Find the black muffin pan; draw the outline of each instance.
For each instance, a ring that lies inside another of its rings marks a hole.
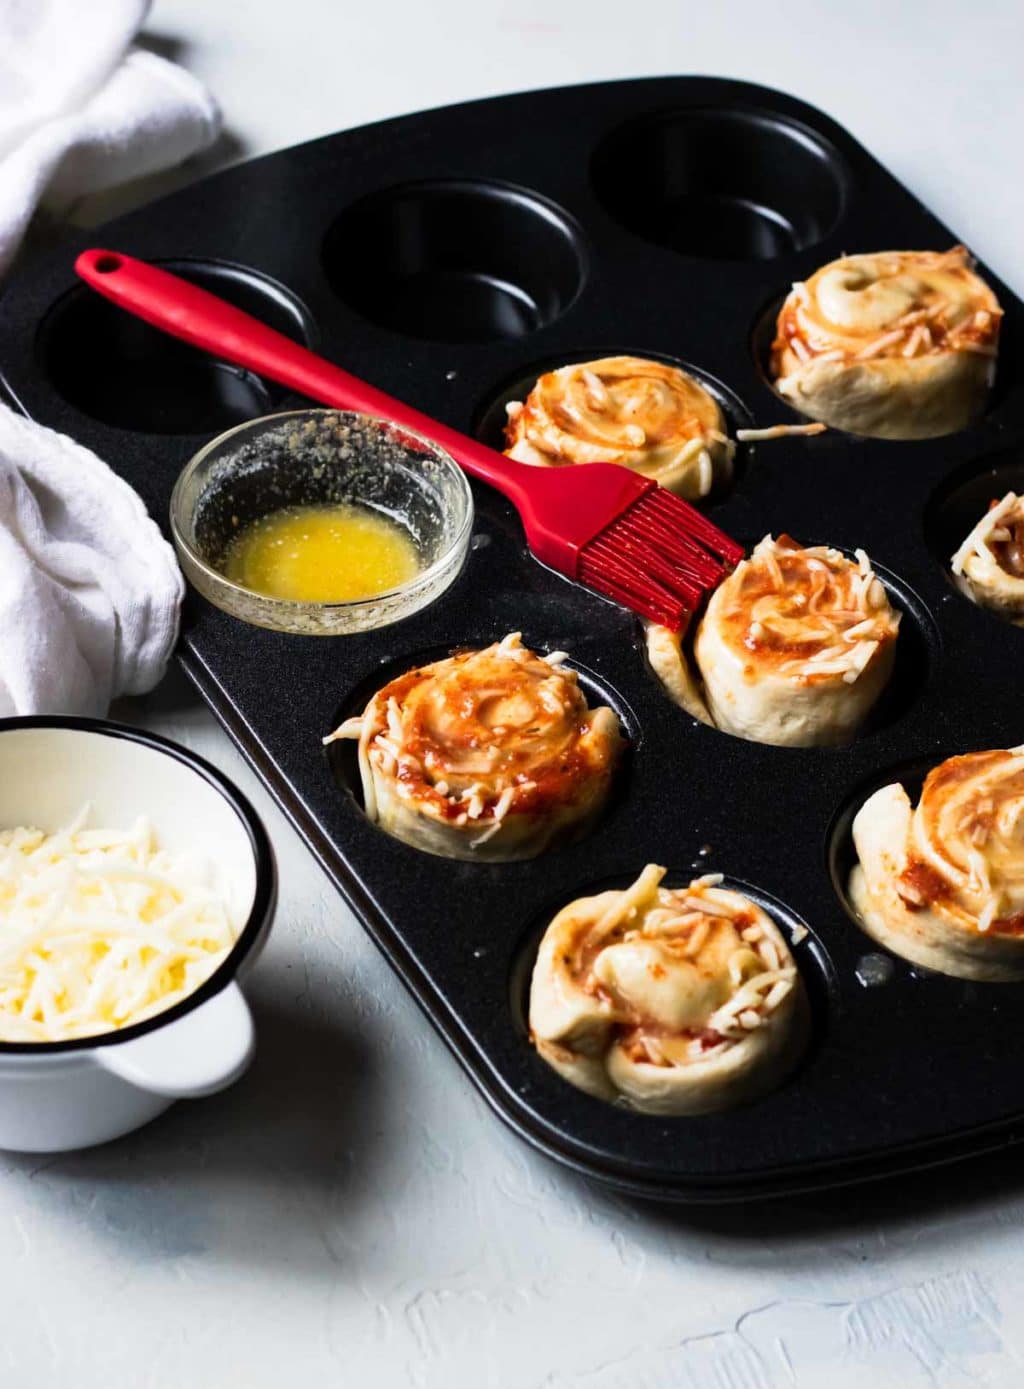
[[[333,639],[284,636],[244,625],[189,594],[180,652],[185,667],[496,1112],[531,1144],[576,1169],[630,1191],[683,1200],[730,1200],[854,1180],[964,1155],[1014,1140],[1024,1128],[1024,985],[977,985],[890,963],[853,922],[845,898],[851,811],[871,788],[962,751],[1024,741],[1020,710],[1024,634],[969,604],[949,583],[948,558],[988,498],[1024,481],[1022,304],[981,267],[1006,309],[999,377],[987,414],[958,435],[926,442],[879,442],[833,432],[741,448],[735,483],[707,507],[718,524],[748,544],[770,531],[868,551],[905,616],[895,681],[868,730],[845,749],[783,750],[742,741],[696,724],[670,702],[647,669],[633,616],[553,575],[529,558],[516,515],[497,494],[477,486],[475,538],[463,575],[435,606],[379,632]],[[477,102],[348,131],[222,172],[38,260],[7,292],[2,305],[6,391],[29,414],[89,444],[134,486],[163,525],[177,472],[212,433],[255,414],[302,403],[294,395],[162,338],[75,283],[73,259],[89,243],[156,260],[195,278],[379,386],[453,426],[497,442],[502,404],[544,369],[578,358],[628,351],[682,362],[719,395],[733,427],[796,419],[766,382],[764,360],[774,311],[791,284],[845,251],[949,247],[956,239],[840,127],[812,108],[769,89],[709,78],[666,78],[569,88]],[[814,1041],[796,1073],[767,1098],[725,1114],[676,1120],[638,1115],[578,1093],[535,1057],[524,1017],[531,957],[546,921],[569,899],[633,877],[649,860],[668,865],[675,880],[720,870],[804,939],[793,949],[813,999]],[[530,862],[485,867],[431,857],[387,837],[363,817],[351,748],[323,749],[320,739],[394,673],[462,646],[487,644],[514,629],[539,650],[567,649],[590,696],[617,708],[632,744],[613,805],[588,839]]]

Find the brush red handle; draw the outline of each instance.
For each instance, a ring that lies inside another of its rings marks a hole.
[[[78,256],[75,269],[83,280],[115,304],[170,335],[327,404],[385,418],[445,448],[471,475],[494,486],[514,503],[521,517],[532,554],[550,567],[649,618],[679,630],[700,599],[743,554],[742,548],[686,503],[650,479],[614,463],[588,463],[569,468],[527,466],[514,461],[371,386],[214,295],[169,272],[117,252],[91,249]]]
[[[451,452],[468,472],[504,490],[521,465],[364,382],[233,305],[177,275],[121,253],[92,249],[79,254],[74,267],[81,278],[109,300],[159,329],[220,358],[246,368],[324,404],[384,417],[424,435]]]
[[[587,522],[588,499],[584,488],[571,516],[562,515],[546,524],[548,508],[537,507],[548,487],[547,471],[516,462],[368,384],[215,295],[170,272],[118,252],[92,248],[80,254],[74,266],[80,277],[109,300],[166,333],[327,405],[383,417],[420,434],[447,450],[469,474],[495,487],[511,500],[528,524],[532,548],[538,558],[565,572],[574,573],[577,551],[607,523],[609,502],[602,496],[591,527]],[[643,490],[636,475],[622,468],[622,507]]]

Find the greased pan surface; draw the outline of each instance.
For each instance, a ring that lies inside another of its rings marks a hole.
[[[1024,482],[1022,304],[981,266],[1005,308],[999,379],[987,415],[960,434],[923,442],[881,442],[834,433],[741,449],[735,486],[708,507],[715,521],[746,544],[771,531],[868,551],[905,615],[894,685],[870,728],[848,748],[785,750],[741,741],[696,724],[668,701],[646,668],[634,619],[532,562],[513,511],[495,494],[478,487],[475,542],[462,577],[435,606],[383,631],[338,639],[292,637],[248,627],[189,595],[181,651],[183,664],[491,1104],[526,1140],[577,1169],[632,1191],[685,1200],[729,1200],[861,1178],[975,1152],[1016,1138],[1024,1123],[1020,1070],[1024,985],[981,985],[916,971],[895,959],[886,982],[867,988],[856,977],[864,957],[879,953],[851,920],[841,891],[851,859],[849,816],[871,788],[965,750],[1023,742],[1024,633],[973,607],[952,588],[944,565],[988,498]],[[296,397],[160,338],[75,283],[73,258],[86,244],[102,244],[178,268],[426,412],[493,440],[502,402],[545,367],[620,351],[680,360],[718,391],[733,426],[796,419],[766,384],[761,365],[774,309],[792,282],[845,251],[947,247],[957,240],[844,131],[812,108],[768,89],[710,78],[668,78],[594,85],[481,101],[348,131],[226,171],[76,241],[28,269],[3,298],[5,388],[27,413],[90,444],[135,486],[163,525],[176,473],[207,437],[242,418],[298,403]],[[574,1091],[532,1053],[524,1025],[526,984],[538,935],[555,910],[573,897],[630,879],[649,860],[668,865],[674,880],[716,870],[763,902],[787,932],[802,923],[811,933],[793,950],[813,998],[814,1043],[796,1075],[766,1099],[721,1115],[669,1120],[630,1113]],[[392,674],[463,645],[486,644],[513,629],[541,650],[567,649],[589,692],[619,710],[633,744],[615,803],[588,839],[530,862],[488,866],[432,858],[385,836],[363,818],[351,749],[319,740]]]

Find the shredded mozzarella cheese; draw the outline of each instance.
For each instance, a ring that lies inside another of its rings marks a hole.
[[[239,935],[225,904],[210,887],[199,862],[159,849],[148,821],[139,818],[129,830],[84,829],[85,814],[54,834],[22,827],[0,832],[0,1040],[52,1042],[95,1035],[137,1023],[178,1003],[209,978],[226,957]]]
[[[827,425],[819,421],[808,424],[781,424],[763,428],[736,429],[736,437],[738,442],[756,442],[788,437],[815,436],[827,431]]]

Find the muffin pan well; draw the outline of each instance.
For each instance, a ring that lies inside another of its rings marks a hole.
[[[481,442],[501,451],[506,445],[507,407],[510,402],[523,402],[540,376],[564,366],[615,356],[633,356],[658,361],[685,371],[713,396],[723,412],[730,437],[734,437],[736,430],[753,427],[753,415],[723,382],[712,377],[697,364],[646,348],[641,350],[619,341],[610,347],[585,344],[555,357],[520,364],[513,379],[500,384],[478,413],[471,431]],[[741,444],[736,446],[730,478],[714,486],[710,500],[717,501],[731,489],[745,464],[748,448]]]
[[[1024,494],[1024,449],[1018,447],[972,460],[943,479],[929,498],[924,513],[924,532],[937,564],[952,587],[965,602],[971,601],[957,589],[950,567],[950,559],[988,509],[991,502],[1002,498],[1010,491]],[[984,608],[975,609],[1006,626],[1005,619]],[[1011,634],[1015,630],[1011,625],[1007,628]]]
[[[573,302],[584,280],[585,262],[581,234],[557,208],[515,186],[469,181],[424,181],[374,194],[345,209],[331,226],[323,247],[324,270],[337,293],[365,318],[413,337],[442,342],[485,342],[526,336],[553,321]]]
[[[964,1155],[1021,1137],[1022,985],[980,985],[926,974],[899,961],[879,972],[880,949],[849,919],[838,877],[846,864],[849,806],[893,767],[927,767],[961,750],[1021,742],[1017,690],[1024,673],[1024,646],[1011,630],[956,596],[938,561],[973,479],[1014,477],[1024,454],[1023,305],[982,267],[1005,307],[1000,384],[987,414],[959,435],[899,444],[828,433],[747,447],[732,487],[707,505],[717,524],[747,542],[769,531],[865,549],[890,579],[914,639],[889,714],[847,748],[783,750],[726,737],[685,717],[648,674],[633,616],[562,580],[529,558],[515,513],[496,493],[475,485],[475,536],[462,575],[436,604],[384,630],[336,639],[286,635],[249,626],[189,595],[180,659],[495,1110],[530,1143],[575,1168],[628,1190],[679,1200],[729,1200],[854,1180]],[[796,420],[767,384],[751,345],[756,323],[793,282],[844,251],[950,246],[956,239],[832,120],[792,98],[758,87],[716,79],[674,78],[593,85],[483,101],[344,132],[216,175],[38,260],[5,294],[5,389],[28,413],[92,446],[135,486],[163,524],[176,474],[214,430],[248,415],[298,404],[297,398],[218,364],[160,339],[75,285],[74,256],[92,243],[175,266],[224,267],[259,298],[244,305],[375,384],[455,427],[493,439],[503,404],[535,368],[621,351],[688,362],[723,390],[732,425]],[[647,861],[667,865],[673,882],[712,870],[751,887],[788,932],[799,921],[811,932],[794,950],[814,1001],[814,1042],[799,1070],[772,1095],[735,1111],[688,1120],[637,1115],[574,1091],[533,1054],[523,1030],[523,991],[540,928],[558,906],[606,881],[628,882]],[[608,698],[624,717],[633,743],[613,804],[588,837],[530,862],[488,865],[440,860],[387,837],[364,817],[343,748],[323,749],[320,739],[393,672],[462,645],[483,645],[517,629],[536,649],[568,651],[594,698]]]
[[[885,587],[890,602],[900,615],[901,621],[892,672],[882,693],[855,735],[857,740],[868,738],[903,718],[913,707],[926,687],[941,651],[941,635],[924,602],[899,578],[884,566],[873,561],[873,571]],[[828,543],[853,559],[855,546],[843,545],[834,534],[826,540],[819,537],[799,537],[801,543],[810,546]],[[691,671],[699,673],[699,667],[693,656],[693,640],[698,626],[694,623],[681,644]],[[651,679],[661,690],[665,687],[647,659],[645,635],[641,629],[639,640]],[[749,552],[761,537],[740,535],[736,537]],[[737,736],[729,730],[703,725],[708,731],[727,737]],[[786,748],[775,748],[776,753],[785,755]],[[671,697],[665,689],[665,698]]]
[[[108,425],[129,430],[166,434],[216,432],[277,408],[283,392],[240,368],[205,357],[147,324],[122,312],[81,284],[55,303],[41,325],[37,345],[40,367],[71,406]],[[306,309],[283,288],[266,277],[224,262],[167,261],[167,268],[257,317],[306,346],[313,346],[313,333]]]
[[[637,236],[685,254],[720,260],[769,260],[815,245],[832,229],[840,213],[845,185],[845,163],[834,146],[806,126],[764,111],[717,106],[678,109],[628,122],[611,132],[597,148],[592,165],[593,188],[606,211]]]

